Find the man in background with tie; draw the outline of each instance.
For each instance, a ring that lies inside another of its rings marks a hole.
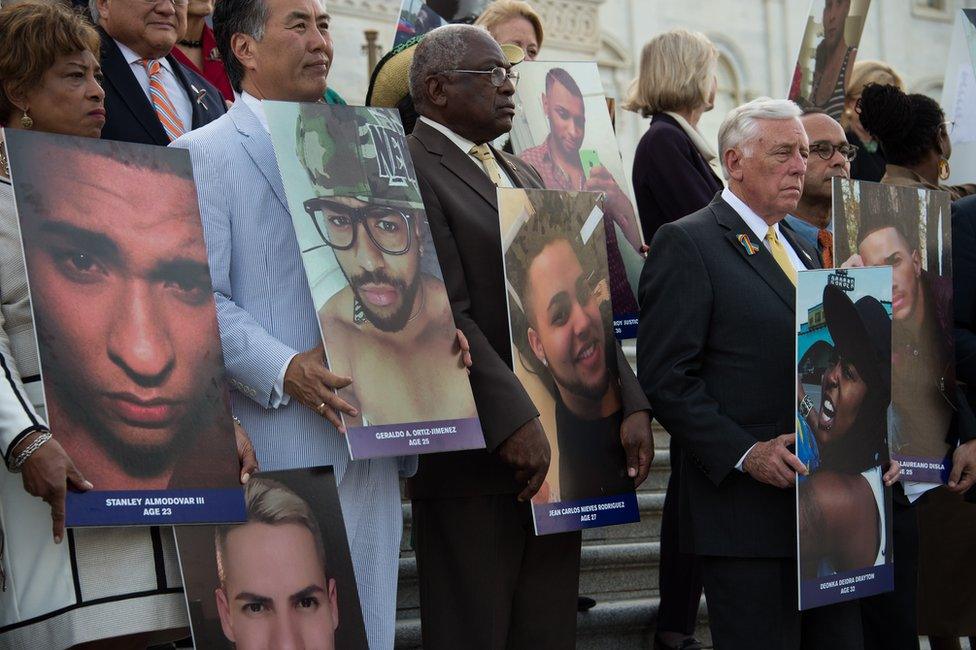
[[[823,268],[834,268],[833,257],[832,187],[834,177],[850,179],[850,166],[857,153],[857,146],[848,143],[844,130],[838,122],[818,108],[806,108],[800,119],[808,137],[810,150],[803,187],[803,193],[795,209],[785,218],[783,229],[790,229],[806,246],[818,250]]]
[[[93,22],[97,25],[102,39],[101,62],[104,79],[106,122],[101,138],[154,145],[165,146],[185,133],[211,122],[226,112],[225,104],[218,90],[202,77],[179,63],[170,53],[186,27],[188,0],[90,0],[89,7]]]
[[[512,129],[516,73],[502,49],[483,27],[448,25],[429,32],[416,49],[410,72],[411,96],[420,117],[408,141],[456,323],[469,340],[472,359],[471,384],[488,449],[420,456],[418,473],[411,483],[414,541],[418,562],[424,649],[561,648],[574,647],[581,538],[579,531],[535,537],[528,500],[539,490],[550,464],[550,446],[535,406],[513,372],[496,188],[542,188],[538,173],[522,161],[487,144]],[[652,454],[648,405],[619,347],[617,355],[625,417],[620,437],[628,458],[628,474],[638,486],[647,474]]]
[[[809,153],[808,137],[800,120],[800,109],[790,101],[760,98],[731,111],[719,131],[720,156],[728,186],[703,209],[657,230],[639,284],[638,376],[658,419],[683,449],[680,487],[682,547],[701,556],[712,638],[717,649],[761,648],[773,650],[860,649],[862,645],[859,604],[852,602],[797,613],[795,472],[807,472],[790,448],[795,442],[795,307],[797,270],[820,267],[816,252],[779,227],[801,198]]]

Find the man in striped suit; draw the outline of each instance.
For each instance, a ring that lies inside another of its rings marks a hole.
[[[100,137],[106,139],[165,146],[183,134],[217,119],[227,110],[218,90],[201,76],[178,62],[170,54],[180,35],[186,31],[187,0],[173,0],[165,2],[134,2],[130,0],[89,0],[89,10],[101,36],[101,65],[104,76],[106,122]]]
[[[241,97],[224,117],[175,141],[173,146],[189,149],[193,163],[213,285],[233,409],[251,436],[263,471],[333,464],[370,647],[378,650],[393,647],[397,571],[402,522],[398,476],[401,464],[396,457],[350,462],[341,428],[340,411],[353,415],[356,411],[333,392],[351,382],[330,372],[325,366],[319,328],[261,99],[313,102],[322,98],[333,52],[324,0],[220,0],[214,15],[215,35],[232,84]]]

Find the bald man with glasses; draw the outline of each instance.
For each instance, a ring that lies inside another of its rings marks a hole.
[[[837,121],[818,108],[807,108],[800,117],[810,143],[802,195],[795,210],[784,219],[783,226],[811,248],[817,250],[824,268],[834,267],[833,255],[832,186],[834,178],[850,179],[851,162],[856,156],[859,147],[848,143],[844,130]]]
[[[89,0],[89,10],[101,36],[101,63],[104,79],[106,122],[101,138],[153,145],[165,146],[185,133],[209,123],[225,113],[226,107],[220,92],[200,75],[179,63],[171,54],[177,41],[186,32],[188,0]]]

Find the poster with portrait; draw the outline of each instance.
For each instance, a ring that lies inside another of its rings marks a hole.
[[[606,218],[604,222],[614,333],[619,340],[636,338],[639,311],[636,294],[644,259],[641,250],[644,240],[636,210],[629,170],[624,169],[596,62],[526,62],[518,65],[520,78],[515,96],[517,108],[511,139],[514,153],[538,171],[547,189],[553,190],[601,192],[605,194]]]
[[[491,0],[402,0],[394,40],[394,47],[416,36],[424,34],[447,23],[473,23]]]
[[[833,118],[839,120],[843,112],[847,79],[852,71],[871,0],[813,0],[806,22],[788,97],[803,107],[814,106],[822,109]]]
[[[195,648],[211,650],[240,650],[293,647],[345,650],[365,650],[368,646],[336,483],[332,467],[255,473],[245,485],[246,521],[232,525],[180,527],[176,529],[176,543]]]
[[[125,526],[240,521],[243,515],[237,454],[209,269],[189,155],[183,150],[12,130],[6,136],[33,311],[48,425],[81,472],[95,485],[88,493],[67,492],[67,526]]]
[[[949,135],[952,146],[950,175],[946,182],[950,184],[969,183],[976,175],[976,71],[976,9],[962,9],[957,12],[952,34],[941,99],[941,105],[949,125]]]
[[[485,444],[467,372],[458,349],[458,335],[398,112],[392,109],[275,102],[264,102],[292,218],[321,331],[329,367],[335,373],[355,380],[337,394],[360,412],[355,418],[342,414],[352,459],[482,448]]]
[[[948,192],[835,179],[833,189],[834,259],[837,266],[844,268],[887,265],[892,267],[892,397],[888,420],[890,456],[902,464],[906,494],[918,494],[934,484],[946,483],[950,468],[951,452],[946,440],[953,414],[952,390],[955,384],[952,291],[950,207]]]
[[[623,414],[610,307],[602,201],[599,193],[512,189],[498,189],[498,202],[514,372],[537,408],[551,448],[551,464],[543,485],[531,502],[536,535],[635,522],[639,520],[634,481],[627,474],[625,453],[619,437]]]
[[[888,462],[887,423],[891,395],[892,291],[892,267],[883,266],[830,270],[802,271],[798,273],[796,314],[797,416],[796,454],[810,473],[796,478],[799,606],[800,611],[890,591],[894,588],[892,541],[891,490],[883,484],[884,470]]]

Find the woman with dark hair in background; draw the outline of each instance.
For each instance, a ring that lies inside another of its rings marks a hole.
[[[949,159],[951,155],[951,145],[944,113],[936,101],[922,94],[907,94],[894,85],[867,84],[855,108],[865,131],[878,141],[887,162],[886,171],[880,182],[899,186],[916,187],[949,191],[952,201],[976,192],[976,185],[945,186],[939,183],[949,177]]]
[[[848,79],[848,85],[844,108],[840,121],[849,143],[858,147],[858,155],[851,162],[850,177],[855,180],[862,180],[880,182],[885,172],[886,161],[877,141],[866,131],[861,123],[856,107],[865,86],[872,83],[893,85],[904,91],[904,85],[899,75],[887,64],[880,61],[868,60],[855,62]]]

